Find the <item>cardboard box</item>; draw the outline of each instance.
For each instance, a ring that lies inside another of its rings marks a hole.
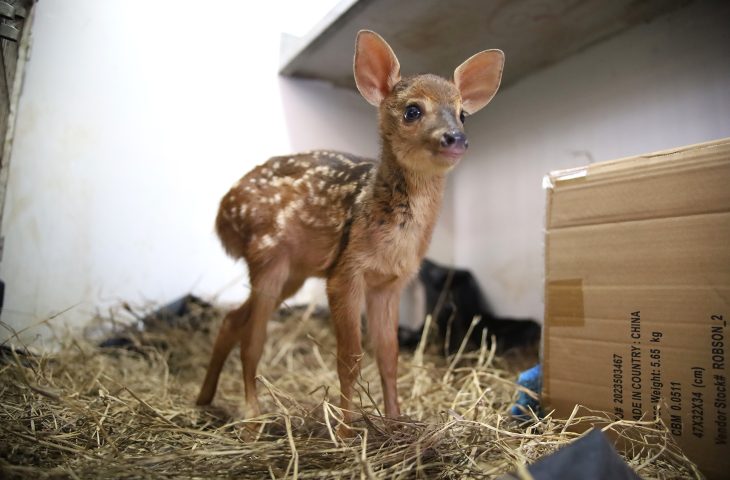
[[[730,478],[730,447],[728,443],[728,400],[727,379],[730,368],[728,325],[730,318],[730,138],[718,141],[608,162],[594,164],[584,168],[555,172],[546,177],[548,196],[546,226],[546,261],[543,400],[547,409],[556,409],[556,416],[569,416],[576,404],[611,412],[624,419],[652,418],[655,407],[660,404],[660,414],[685,453],[710,478]]]

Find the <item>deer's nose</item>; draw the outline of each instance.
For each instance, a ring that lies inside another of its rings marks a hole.
[[[468,147],[468,141],[466,136],[464,133],[457,130],[450,130],[443,134],[440,143],[443,148],[451,150],[466,150]]]

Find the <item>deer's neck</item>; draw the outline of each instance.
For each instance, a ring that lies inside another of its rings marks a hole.
[[[382,149],[381,160],[372,183],[371,213],[376,221],[382,225],[389,224],[393,225],[397,224],[400,228],[411,227],[418,227],[431,231],[441,206],[445,181],[445,176],[441,174],[430,174],[418,172],[404,168],[386,143]]]

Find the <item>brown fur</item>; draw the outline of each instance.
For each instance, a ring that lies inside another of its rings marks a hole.
[[[464,134],[460,119],[462,96],[455,84],[434,75],[422,75],[400,80],[399,65],[387,44],[373,32],[360,32],[356,51],[355,72],[358,87],[368,101],[379,106],[379,121],[382,144],[378,162],[338,152],[318,151],[286,157],[275,157],[250,171],[222,198],[215,227],[226,251],[233,257],[246,259],[253,287],[247,303],[227,316],[219,333],[206,377],[197,402],[205,405],[212,400],[222,364],[235,343],[240,342],[247,402],[253,414],[259,413],[255,390],[255,372],[265,337],[267,319],[280,302],[297,291],[307,277],[326,277],[327,291],[338,347],[338,370],[341,387],[341,406],[348,413],[361,352],[360,311],[365,303],[368,329],[381,375],[387,416],[400,415],[395,384],[397,369],[397,312],[401,289],[415,275],[429,244],[442,199],[446,173],[456,164],[466,145],[445,148],[442,140],[447,132]],[[499,83],[476,88],[465,73],[461,81],[477,92],[474,98],[491,98]],[[419,106],[423,115],[416,121],[405,121],[404,110],[414,104]],[[489,65],[501,71],[501,51]],[[460,67],[464,72],[476,70]]]

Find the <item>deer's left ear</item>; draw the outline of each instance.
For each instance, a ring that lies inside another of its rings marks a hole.
[[[468,59],[457,68],[454,73],[454,82],[461,93],[463,109],[469,114],[473,114],[488,104],[496,93],[500,85],[505,57],[503,51],[494,49],[479,52]]]

